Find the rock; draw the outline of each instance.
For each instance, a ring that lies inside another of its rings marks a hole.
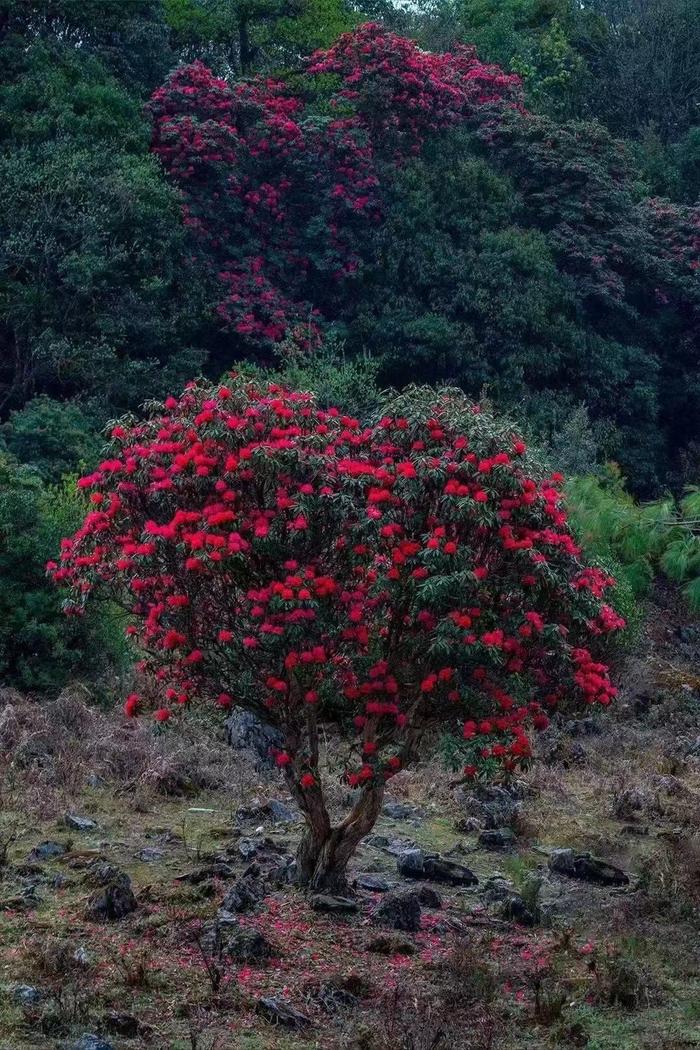
[[[419,900],[421,905],[430,909],[440,909],[443,904],[440,894],[431,887],[427,886],[422,886],[418,891]]]
[[[79,946],[73,954],[73,960],[80,965],[86,967],[90,965],[91,959],[88,952],[83,946]]]
[[[557,848],[552,851],[549,856],[548,862],[549,870],[562,874],[574,877],[575,873],[575,855],[573,849],[567,848]]]
[[[575,878],[596,883],[601,885],[618,886],[629,884],[629,878],[625,872],[618,867],[593,856],[589,853],[574,854],[572,849],[559,849],[553,851],[549,858],[549,870]]]
[[[83,832],[94,830],[97,826],[96,822],[90,818],[68,813],[64,816],[63,821],[66,826],[76,831]]]
[[[229,745],[235,749],[252,751],[256,758],[256,765],[261,768],[274,768],[274,761],[271,756],[271,749],[280,747],[283,743],[282,734],[277,730],[264,724],[252,713],[235,707],[226,721],[227,736]]]
[[[254,856],[259,851],[263,844],[262,839],[256,838],[241,838],[238,843],[237,846],[238,851],[243,858],[247,860]]]
[[[247,962],[263,960],[273,956],[272,947],[267,939],[259,931],[252,929],[236,929],[226,938],[225,951],[234,961]]]
[[[91,1033],[84,1033],[80,1038],[68,1044],[64,1044],[65,1050],[115,1050],[113,1044],[105,1040],[99,1036]]]
[[[30,851],[28,858],[30,862],[51,860],[61,856],[68,852],[68,846],[67,844],[51,840],[47,840],[39,844]]]
[[[414,932],[420,928],[421,910],[419,892],[408,890],[410,891],[391,892],[383,898],[374,912],[373,919],[382,924],[389,925],[396,929]]]
[[[135,855],[135,859],[148,863],[154,863],[160,861],[165,855],[165,851],[154,847],[145,847],[136,854]]]
[[[459,863],[447,860],[436,854],[424,854],[421,850],[413,849],[406,851],[400,855],[397,861],[397,868],[399,873],[409,878],[430,879],[455,885],[474,885],[478,883],[478,878],[470,869]]]
[[[455,830],[463,834],[471,835],[479,833],[484,827],[484,822],[477,817],[472,816],[457,819],[454,824]]]
[[[494,872],[487,880],[484,884],[481,890],[481,895],[486,903],[492,903],[501,902],[516,894],[516,889],[514,883],[498,872]]]
[[[366,844],[381,849],[386,849],[389,845],[390,841],[388,837],[382,834],[371,834],[366,839]]]
[[[599,721],[591,717],[588,717],[580,719],[567,721],[564,725],[564,732],[573,737],[601,735],[602,731],[602,726]]]
[[[296,1028],[304,1028],[311,1024],[310,1018],[297,1010],[285,1001],[275,997],[262,997],[257,1001],[256,1012],[273,1024]]]
[[[193,885],[197,885],[212,879],[230,879],[236,877],[236,870],[229,864],[221,860],[198,869],[183,873],[175,877],[176,881],[189,883]]]
[[[378,892],[383,893],[388,892],[391,888],[391,884],[381,876],[368,873],[358,875],[355,881],[355,885],[360,888],[370,892]]]
[[[239,913],[252,909],[261,899],[264,893],[261,886],[251,874],[237,879],[227,892],[222,902],[221,910],[231,913]]]
[[[386,801],[382,808],[382,814],[391,819],[404,820],[423,816],[421,812],[417,807],[404,803],[392,801]]]
[[[502,852],[510,850],[514,847],[516,841],[516,837],[511,829],[506,827],[494,829],[486,829],[480,833],[477,842],[479,847],[492,851],[500,851]]]
[[[384,847],[385,851],[395,856],[398,856],[409,850],[415,849],[416,845],[414,841],[406,839],[401,839],[397,838],[389,841]]]
[[[85,874],[85,881],[92,885],[99,886],[107,886],[111,884],[118,883],[130,885],[130,877],[117,866],[103,859],[97,858],[89,864]]]
[[[314,994],[313,997],[320,1007],[328,1013],[333,1014],[344,1008],[352,1008],[357,1007],[359,1000],[355,994],[342,984],[344,979],[332,979],[322,984]]]
[[[411,940],[396,933],[381,933],[369,940],[366,945],[366,950],[373,953],[390,956],[398,954],[408,955],[412,955],[416,953],[416,946]]]
[[[103,1024],[109,1031],[126,1038],[134,1038],[138,1035],[139,1029],[139,1024],[137,1019],[133,1015],[126,1012],[110,1011],[103,1017]]]
[[[273,799],[268,802],[266,807],[272,819],[278,823],[295,823],[300,822],[301,816],[298,810],[293,809],[285,803],[279,800]]]
[[[33,911],[41,902],[41,898],[35,886],[31,885],[22,888],[19,892],[0,899],[0,911]]]
[[[410,878],[423,878],[425,871],[425,853],[416,847],[415,849],[406,850],[400,854],[397,860],[397,868],[400,874]]]
[[[519,894],[515,894],[506,898],[502,903],[500,910],[500,914],[502,918],[508,921],[513,921],[526,926],[532,926],[536,924],[536,916]]]
[[[358,905],[356,901],[350,898],[342,896],[336,896],[321,893],[312,895],[309,899],[309,903],[312,909],[316,911],[337,914],[345,914],[356,913],[358,910]]]
[[[12,1001],[21,1006],[30,1006],[39,1003],[43,998],[43,992],[39,989],[33,986],[20,984],[11,987],[10,994]]]
[[[472,817],[481,821],[484,827],[493,829],[511,825],[514,821],[521,807],[519,800],[515,798],[511,792],[497,785],[480,785],[467,792],[462,790],[460,798],[466,817]]]
[[[111,922],[120,920],[137,909],[137,902],[131,887],[131,883],[128,875],[116,868],[116,873],[107,884],[101,883],[104,887],[90,898],[87,905],[87,913],[90,918],[100,921],[107,921]],[[114,867],[109,864],[104,867]]]

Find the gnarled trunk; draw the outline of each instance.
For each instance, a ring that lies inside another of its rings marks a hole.
[[[346,887],[347,865],[360,842],[372,829],[380,812],[384,793],[384,784],[364,788],[357,802],[346,818],[336,827],[332,827],[320,791],[311,793],[302,806],[307,825],[297,853],[298,883],[307,888],[315,891],[342,892]]]

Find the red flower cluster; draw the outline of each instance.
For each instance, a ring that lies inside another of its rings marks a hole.
[[[315,53],[306,64],[309,95],[317,94],[317,77],[331,72],[340,85],[327,102],[338,117],[321,116],[280,82],[264,78],[231,86],[198,62],[179,68],[153,95],[149,105],[153,128],[153,149],[182,190],[185,221],[198,238],[226,291],[218,308],[219,315],[245,342],[264,352],[285,340],[305,349],[319,340],[320,309],[331,308],[340,282],[358,272],[363,231],[381,219],[381,174],[419,150],[426,135],[472,119],[489,120],[495,105],[519,105],[519,79],[478,61],[471,47],[440,55],[424,53],[413,43],[369,23],[341,37],[331,49]]]
[[[453,391],[413,391],[395,398],[379,423],[369,428],[334,409],[321,410],[310,395],[234,382],[228,388],[192,384],[141,423],[113,429],[113,454],[81,482],[93,505],[77,534],[62,543],[60,565],[50,569],[56,581],[71,586],[76,611],[95,587],[105,587],[133,611],[131,634],[140,645],[143,689],[125,702],[127,715],[148,704],[160,722],[195,695],[206,695],[224,709],[238,703],[279,728],[285,740],[276,761],[297,791],[318,790],[317,725],[324,720],[339,725],[350,743],[347,779],[354,786],[388,779],[412,759],[419,734],[430,724],[453,730],[473,747],[470,768],[492,759],[510,768],[530,754],[529,728],[547,727],[546,711],[575,696],[606,705],[614,694],[606,670],[582,644],[623,623],[598,597],[610,578],[582,566],[563,511],[559,483],[532,464],[522,441]]]

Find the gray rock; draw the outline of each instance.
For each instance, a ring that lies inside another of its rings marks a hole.
[[[519,894],[515,894],[506,898],[502,903],[500,912],[501,917],[508,921],[513,921],[526,926],[532,926],[536,924],[536,916]]]
[[[118,1011],[109,1011],[103,1018],[104,1027],[118,1035],[128,1039],[134,1038],[138,1035],[139,1029],[139,1023],[136,1017],[126,1012]]]
[[[298,1029],[308,1027],[311,1023],[310,1018],[297,1010],[285,1001],[275,997],[264,997],[258,1000],[256,1011],[272,1024]]]
[[[115,1050],[113,1044],[95,1034],[89,1033],[84,1033],[80,1038],[68,1044],[64,1044],[65,1050]]]
[[[293,809],[285,803],[280,800],[272,799],[267,804],[267,809],[271,817],[275,822],[287,824],[300,822],[301,816],[298,810]]]
[[[403,820],[414,818],[420,818],[423,814],[417,807],[404,803],[392,801],[386,801],[382,808],[382,814],[390,819]]]
[[[391,885],[387,880],[380,876],[369,873],[358,875],[355,881],[357,887],[370,892],[378,892],[382,893],[387,892],[391,889]]]
[[[309,899],[309,903],[312,909],[316,911],[337,914],[349,914],[358,912],[358,905],[356,901],[351,898],[320,893],[312,895]]]
[[[497,785],[480,785],[473,788],[468,792],[463,790],[459,795],[464,812],[464,817],[476,818],[488,829],[495,829],[511,825],[517,817],[521,807],[520,801],[515,797],[513,792]]]
[[[479,882],[477,876],[468,867],[435,854],[425,854],[420,850],[413,849],[406,851],[400,855],[397,861],[397,868],[400,874],[408,878],[427,879],[454,885],[475,885]]]
[[[19,984],[11,987],[10,992],[11,999],[17,1004],[23,1006],[30,1006],[39,1003],[43,998],[43,992],[39,989],[33,986]]]
[[[249,750],[255,755],[258,768],[274,768],[274,761],[271,756],[271,749],[281,746],[283,741],[281,732],[263,723],[251,713],[235,707],[226,722],[228,742],[231,747],[238,750]]]
[[[575,855],[573,849],[567,848],[557,848],[552,851],[549,856],[548,863],[550,870],[573,877],[575,874],[575,867],[574,863]]]
[[[119,921],[136,910],[137,902],[131,887],[130,878],[124,873],[120,871],[119,876],[105,886],[90,898],[87,905],[87,913],[89,917],[97,921],[110,922]]]
[[[250,910],[261,900],[263,893],[261,884],[252,876],[242,876],[228,889],[221,906],[222,910],[232,913],[239,913]]]
[[[414,932],[420,929],[421,909],[419,892],[414,891],[390,892],[381,900],[373,915],[375,921],[381,924],[391,926],[395,929]]]
[[[417,848],[406,850],[400,854],[397,860],[397,868],[400,874],[412,878],[423,878],[425,871],[425,855],[423,851]]]
[[[71,829],[81,832],[85,832],[96,829],[97,825],[96,822],[90,818],[68,813],[64,817],[64,824]]]
[[[479,847],[492,851],[510,851],[514,846],[516,841],[516,837],[511,829],[506,827],[494,829],[486,829],[481,832],[477,841]]]
[[[47,840],[39,844],[31,850],[28,856],[28,860],[32,862],[50,860],[62,856],[67,853],[69,848],[67,844],[51,840]]]
[[[72,958],[80,965],[86,967],[91,964],[91,958],[88,952],[83,946],[79,946],[75,951]]]
[[[480,892],[482,897],[486,903],[494,903],[501,902],[516,894],[516,889],[514,883],[498,872],[494,872],[485,882]]]
[[[135,858],[143,862],[150,863],[154,863],[160,861],[165,855],[165,851],[154,847],[145,847],[136,854]]]
[[[225,940],[224,950],[234,961],[247,962],[263,960],[272,956],[273,952],[272,947],[267,939],[259,931],[251,929],[235,929]]]
[[[553,850],[549,858],[549,866],[550,870],[575,878],[607,886],[620,886],[629,884],[629,877],[622,869],[588,853],[574,854],[573,850],[567,849]]]
[[[431,887],[427,886],[421,886],[418,891],[419,900],[422,906],[431,909],[440,909],[443,904],[442,898],[438,892]]]
[[[366,945],[366,950],[373,953],[390,956],[397,954],[412,955],[416,953],[416,945],[406,937],[398,933],[381,933],[369,940]]]
[[[564,725],[564,731],[569,735],[575,737],[601,735],[603,728],[599,720],[589,717],[580,719],[567,721]]]

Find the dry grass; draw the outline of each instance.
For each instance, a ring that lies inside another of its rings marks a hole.
[[[136,809],[154,796],[179,796],[234,786],[241,795],[258,784],[253,762],[247,754],[229,748],[214,724],[196,713],[183,721],[177,732],[161,731],[145,720],[125,720],[118,711],[107,712],[92,705],[90,695],[82,688],[66,689],[55,701],[34,701],[11,691],[0,691],[0,751],[7,759],[0,769],[0,801],[6,810],[13,809],[12,799],[21,799],[21,809],[44,820],[65,810],[89,788],[103,785],[118,793],[128,793]]]

